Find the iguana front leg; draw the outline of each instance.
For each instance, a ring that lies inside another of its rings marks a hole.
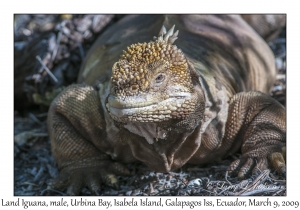
[[[232,99],[230,105],[228,119],[226,125],[226,131],[223,142],[223,149],[228,149],[229,153],[234,152],[237,148],[241,147],[242,157],[231,164],[228,169],[229,174],[234,174],[238,173],[238,177],[243,178],[252,171],[252,173],[269,168],[273,168],[283,175],[286,171],[285,158],[286,132],[286,119],[285,108],[275,100],[265,94],[254,91],[250,92],[244,92],[236,94]],[[227,146],[232,148],[225,147]]]
[[[93,194],[99,194],[100,190],[100,186],[102,182],[111,186],[116,186],[118,181],[115,175],[128,175],[129,171],[120,163],[112,161],[109,156],[104,153],[110,148],[110,144],[105,139],[105,123],[101,108],[100,100],[97,91],[90,86],[80,85],[74,85],[69,87],[65,90],[55,99],[50,108],[48,118],[48,128],[50,135],[52,150],[55,159],[60,169],[60,175],[48,187],[61,190],[67,189],[67,194],[72,195],[78,195],[83,187],[88,186]]]

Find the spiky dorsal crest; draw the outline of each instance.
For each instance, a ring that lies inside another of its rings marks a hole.
[[[154,35],[154,41],[156,40],[167,43],[168,44],[173,44],[178,37],[178,35],[179,31],[177,30],[174,34],[174,30],[175,26],[174,24],[173,26],[167,33],[165,26],[163,25],[158,35],[158,37],[155,37]]]

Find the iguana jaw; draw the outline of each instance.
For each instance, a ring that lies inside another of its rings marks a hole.
[[[106,107],[110,114],[113,119],[120,122],[159,122],[166,121],[172,119],[180,119],[184,118],[194,111],[195,102],[193,102],[191,93],[186,92],[178,94],[169,95],[162,98],[158,99],[156,95],[132,96],[125,99],[121,98],[121,97],[110,94],[107,99]]]

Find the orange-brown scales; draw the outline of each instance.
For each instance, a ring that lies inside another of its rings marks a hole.
[[[186,87],[192,92],[193,87],[186,57],[180,49],[178,49],[176,45],[172,45],[177,38],[178,32],[177,30],[174,34],[174,26],[166,33],[164,26],[161,30],[158,37],[154,37],[154,41],[134,44],[128,46],[126,51],[124,51],[119,61],[115,63],[112,69],[112,74],[111,81],[114,86],[115,94],[121,96],[130,96],[135,95],[142,91],[145,92],[156,88],[151,85],[151,81],[155,82],[159,82],[165,79],[168,79],[175,84],[178,83]]]

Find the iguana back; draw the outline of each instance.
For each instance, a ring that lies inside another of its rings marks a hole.
[[[124,18],[106,31],[100,36],[89,52],[86,59],[81,68],[78,80],[79,84],[83,82],[90,85],[94,85],[97,80],[102,82],[109,79],[111,75],[111,69],[114,63],[119,60],[120,56],[125,49],[133,43],[151,41],[163,25],[170,29],[175,24],[175,29],[179,31],[178,39],[175,43],[189,59],[204,78],[210,80],[216,80],[224,85],[229,97],[240,91],[258,90],[267,93],[269,92],[275,80],[276,71],[275,66],[274,57],[270,49],[264,40],[238,15],[133,15]]]

